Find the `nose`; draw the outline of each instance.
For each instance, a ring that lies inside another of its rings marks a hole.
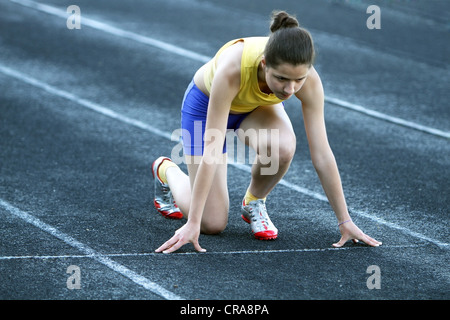
[[[287,84],[284,88],[284,93],[287,95],[292,95],[295,91],[295,82],[291,82]]]

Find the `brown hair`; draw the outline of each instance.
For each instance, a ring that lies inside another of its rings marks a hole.
[[[271,34],[265,49],[264,54],[267,67],[276,67],[283,63],[289,63],[295,66],[296,65],[303,64],[311,66],[314,62],[315,54],[314,46],[312,38],[309,32],[303,28],[300,27],[297,19],[284,11],[274,11],[272,14],[272,18],[270,28]]]

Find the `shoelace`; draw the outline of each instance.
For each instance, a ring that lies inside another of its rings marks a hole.
[[[258,203],[257,206],[259,210],[258,211],[261,218],[267,225],[269,224],[267,215],[265,214],[266,212],[266,208],[264,203]],[[251,220],[255,222],[259,219],[257,219],[257,215],[253,212],[254,210],[254,208],[250,207],[249,209],[249,213]]]
[[[172,203],[173,201],[172,193],[171,192],[170,188],[163,186],[161,188],[163,192],[163,198],[164,202]]]

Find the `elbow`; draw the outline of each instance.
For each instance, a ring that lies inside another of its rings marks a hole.
[[[319,173],[324,171],[332,166],[335,166],[336,163],[335,158],[331,150],[332,149],[328,149],[324,152],[320,152],[312,153],[311,156],[311,160],[314,167],[317,173],[318,172]]]

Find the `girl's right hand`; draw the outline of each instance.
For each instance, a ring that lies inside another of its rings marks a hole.
[[[188,221],[186,224],[176,231],[173,237],[167,241],[157,249],[154,251],[157,252],[170,253],[175,251],[184,245],[188,243],[192,243],[195,249],[199,252],[206,252],[206,250],[202,248],[199,244],[198,240],[200,232],[200,226],[192,223]]]

